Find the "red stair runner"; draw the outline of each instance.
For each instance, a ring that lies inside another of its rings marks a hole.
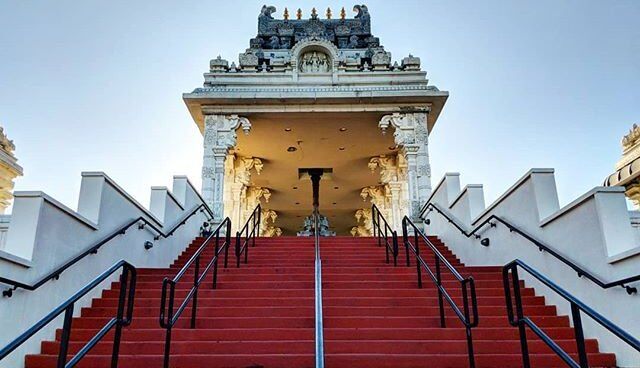
[[[249,367],[300,368],[314,366],[314,239],[293,237],[259,238],[256,247],[249,248],[249,263],[237,269],[231,257],[228,269],[219,268],[218,289],[210,289],[211,274],[199,290],[197,328],[189,329],[190,309],[186,310],[173,331],[171,367],[182,368]],[[414,259],[411,267],[401,266],[405,251],[402,246],[398,268],[384,263],[384,248],[378,247],[372,238],[335,237],[322,239],[324,324],[326,366],[330,368],[437,367],[468,367],[464,329],[452,311],[447,307],[447,328],[440,328],[437,295],[432,282],[424,275],[424,289],[418,289]],[[471,274],[476,280],[481,325],[473,331],[477,367],[521,367],[521,357],[517,329],[508,325],[499,267],[466,267],[436,238],[433,242],[462,274]],[[174,275],[204,240],[198,237],[169,269],[139,269],[133,324],[123,331],[119,366],[123,368],[162,367],[165,331],[159,327],[158,317],[162,278]],[[93,302],[91,308],[83,308],[81,317],[74,319],[69,354],[75,353],[116,310],[118,284],[114,286]],[[557,316],[555,308],[544,304],[544,299],[535,295],[533,289],[525,288],[522,294],[526,312],[568,351],[575,353],[575,341],[566,316]],[[41,354],[26,356],[26,368],[55,368],[60,335],[58,330],[57,341],[43,342]],[[559,359],[533,335],[529,342],[533,367],[564,367]],[[79,367],[110,367],[111,342],[108,336],[80,362]],[[599,353],[597,340],[588,340],[589,359],[592,366],[615,367],[615,356]],[[176,300],[180,302],[187,292],[193,277],[186,276],[176,292]],[[457,285],[451,276],[445,283],[454,296]],[[423,254],[428,263],[432,260],[428,251]],[[213,251],[209,250],[203,258],[209,260]]]
[[[417,289],[415,259],[411,258],[411,267],[405,267],[405,250],[401,244],[397,268],[384,263],[384,249],[372,238],[322,239],[324,324],[326,367],[346,367],[354,368],[453,367],[465,368],[469,366],[465,329],[445,300],[445,307],[447,328],[440,328],[437,289],[427,274],[423,271],[423,289]],[[447,259],[463,276],[472,275],[476,281],[480,320],[479,326],[473,330],[476,367],[508,368],[522,366],[518,330],[508,324],[500,267],[465,267],[438,238],[429,238]],[[555,307],[545,305],[543,297],[535,296],[533,288],[523,288],[522,292],[525,311],[540,326],[564,348],[575,355],[577,349],[567,316],[557,316]],[[542,342],[532,335],[529,344],[532,367],[565,367],[564,363]],[[598,353],[598,341],[588,340],[589,359],[591,367],[615,367],[615,355]],[[461,297],[458,284],[442,266],[445,287],[461,306]],[[422,257],[433,267],[433,253],[422,244]]]

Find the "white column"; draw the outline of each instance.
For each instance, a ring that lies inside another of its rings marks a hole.
[[[251,125],[248,119],[234,115],[206,115],[204,121],[204,139],[203,143],[204,147],[202,177],[202,193],[205,200],[212,210],[214,216],[213,220],[214,224],[220,223],[224,217],[224,193],[225,159],[230,149],[236,145],[237,140],[236,129],[240,126],[246,134],[250,131]]]
[[[407,175],[410,212],[409,217],[416,221],[419,217],[419,212],[421,207],[426,201],[431,193],[431,179],[428,149],[427,113],[408,113],[404,114],[394,113],[395,114],[383,116],[378,126],[385,132],[391,125],[394,129],[394,140],[397,145],[401,147],[400,152],[406,159],[407,163]]]

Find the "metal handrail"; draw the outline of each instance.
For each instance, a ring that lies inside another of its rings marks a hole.
[[[136,268],[122,259],[112,266],[56,308],[18,337],[11,342],[0,351],[0,361],[16,349],[43,328],[53,321],[64,312],[64,320],[56,368],[70,368],[76,366],[87,353],[100,342],[105,335],[115,328],[112,353],[111,368],[117,368],[122,328],[131,324],[137,276]],[[120,289],[116,316],[111,318],[68,362],[67,357],[72,325],[75,303],[113,274],[122,267],[122,273],[120,277]]]
[[[316,368],[324,368],[324,346],[323,323],[322,283],[322,268],[320,252],[319,212],[315,209],[313,214],[314,220],[314,235],[315,257],[315,358]]]
[[[185,224],[188,219],[199,212],[207,212],[211,218],[213,214],[206,204],[202,203],[195,207],[186,215],[173,226],[171,230],[165,233],[146,217],[141,216],[130,221],[117,229],[62,265],[41,278],[33,284],[28,284],[4,277],[0,277],[0,283],[13,286],[2,291],[3,297],[11,297],[14,291],[20,288],[29,291],[34,291],[49,281],[54,279],[57,280],[63,272],[84,258],[89,255],[96,254],[101,247],[120,235],[124,235],[129,228],[138,223],[138,230],[144,229],[145,226],[149,226],[156,234],[153,239],[167,238],[173,235],[178,228]]]
[[[629,295],[636,294],[638,289],[627,284],[634,282],[640,281],[640,274],[609,282],[604,281],[599,278],[559,253],[552,247],[529,234],[503,218],[496,215],[492,215],[487,218],[470,231],[464,230],[456,221],[437,205],[433,203],[428,203],[423,209],[421,216],[427,211],[436,211],[445,218],[464,235],[468,238],[472,236],[478,239],[482,237],[476,233],[488,224],[492,227],[496,227],[497,223],[501,223],[507,227],[510,232],[514,232],[535,245],[541,251],[545,251],[575,271],[579,277],[585,277],[603,289],[607,289],[618,286],[624,288]],[[489,246],[489,240],[487,237],[481,240],[482,245]]]
[[[386,220],[377,206],[373,203],[372,208],[373,236],[377,238],[378,246],[381,246],[384,240],[385,245],[386,261],[387,265],[390,261],[389,253],[393,254],[393,260],[394,266],[397,266],[398,246],[398,239],[397,232],[393,230]],[[407,266],[409,266],[409,254],[407,250]],[[389,234],[391,234],[391,244],[389,241]]]
[[[255,247],[255,240],[260,234],[261,212],[261,206],[259,203],[252,212],[244,225],[236,234],[236,242],[235,246],[236,260],[236,266],[240,268],[240,259],[242,254],[244,253],[244,263],[248,263],[248,246],[251,241],[252,247]]]
[[[438,293],[441,327],[446,327],[443,297],[447,302],[465,327],[468,351],[469,363],[471,368],[475,368],[475,361],[471,329],[477,327],[479,322],[477,300],[474,280],[471,276],[464,278],[460,274],[410,219],[406,216],[402,220],[403,228],[403,238],[405,247],[415,255],[416,259],[416,266],[418,282],[418,287],[422,289],[422,268],[426,271],[438,289]],[[463,310],[458,307],[442,283],[441,264],[443,264],[456,279],[460,283],[462,296]],[[421,256],[419,242],[421,238],[434,254],[435,264],[435,274]],[[415,245],[411,243],[410,227],[414,240]],[[469,307],[469,296],[471,299],[471,311]]]
[[[230,235],[231,233],[231,220],[227,217],[208,237],[172,279],[165,277],[162,284],[162,292],[159,318],[160,326],[166,330],[165,336],[164,367],[168,368],[169,364],[171,340],[171,333],[173,327],[188,305],[191,301],[191,317],[190,326],[193,330],[196,326],[197,300],[199,287],[213,266],[213,276],[212,287],[214,290],[217,286],[217,276],[219,255],[224,251],[224,268],[227,268],[228,249],[231,243]],[[187,270],[195,263],[193,285],[176,311],[174,311],[175,296],[175,289],[176,285],[186,273]],[[200,259],[202,254],[211,243],[215,244],[214,255],[200,274]],[[221,230],[224,230],[224,242],[220,246]],[[169,293],[167,302],[167,290]]]
[[[524,368],[529,368],[530,364],[526,330],[526,326],[534,333],[548,346],[569,366],[575,368],[589,368],[585,344],[583,328],[581,317],[581,312],[588,316],[593,320],[636,350],[640,352],[640,340],[632,336],[546,277],[519,259],[516,259],[503,267],[503,282],[509,323],[519,329],[522,355]],[[577,362],[528,317],[524,316],[518,273],[518,266],[571,304],[571,311],[579,362]],[[515,315],[511,292],[511,284],[513,288],[513,294],[515,301]],[[510,286],[509,273],[512,277]]]

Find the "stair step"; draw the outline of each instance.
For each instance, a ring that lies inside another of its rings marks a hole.
[[[277,238],[257,238],[255,247],[249,246],[249,262],[236,267],[235,239],[229,248],[228,268],[223,267],[223,257],[219,259],[217,289],[212,289],[212,272],[206,278],[199,288],[196,328],[189,328],[192,307],[190,303],[172,330],[171,367],[192,368],[272,368],[314,368],[315,321],[314,316],[314,243],[312,238],[281,237]],[[418,288],[415,257],[410,257],[411,267],[406,267],[405,248],[401,242],[397,266],[385,263],[385,248],[378,246],[375,238],[334,237],[321,239],[321,252],[323,259],[323,305],[326,366],[334,368],[423,368],[468,367],[466,330],[449,305],[445,303],[446,328],[440,327],[440,312],[437,289],[434,282],[423,272],[423,289]],[[501,267],[465,266],[437,237],[428,237],[438,250],[462,275],[474,277],[480,320],[472,332],[477,368],[514,368],[522,365],[518,330],[507,322]],[[162,367],[166,331],[158,325],[162,279],[174,277],[203,243],[204,238],[196,238],[168,268],[139,268],[133,324],[123,329],[119,368]],[[115,314],[118,301],[119,283],[115,282],[73,320],[70,353],[75,353]],[[571,354],[576,355],[574,335],[567,316],[557,315],[556,307],[545,305],[545,299],[520,282],[526,314]],[[25,368],[51,368],[56,366],[61,330],[56,330],[56,340],[42,342],[41,354],[27,355]],[[531,331],[527,330],[532,366],[564,367],[563,363]],[[113,330],[81,362],[77,367],[110,368]],[[587,346],[591,366],[615,367],[615,355],[599,353],[598,341],[589,338]],[[460,283],[447,270],[442,271],[443,284],[455,303],[462,307]],[[192,266],[175,287],[176,309],[191,288],[195,274]],[[434,268],[434,253],[420,240],[419,244],[428,266]],[[201,268],[212,259],[215,251],[211,243],[200,255]]]

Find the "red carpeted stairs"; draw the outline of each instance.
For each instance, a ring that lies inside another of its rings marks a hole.
[[[256,247],[249,248],[249,263],[236,270],[233,257],[227,270],[220,268],[217,291],[209,288],[211,277],[199,290],[197,329],[188,329],[190,310],[186,310],[173,332],[171,367],[187,368],[246,367],[302,368],[314,366],[314,253],[312,239],[292,237],[258,239]],[[431,281],[424,276],[424,289],[417,289],[415,262],[409,267],[401,266],[405,249],[401,247],[398,268],[384,263],[384,250],[370,238],[335,237],[321,239],[326,366],[332,368],[468,367],[464,330],[452,311],[446,308],[448,328],[439,328],[437,293]],[[442,243],[432,239],[442,252],[463,275],[472,274],[476,281],[481,324],[473,332],[477,366],[501,368],[522,366],[517,329],[508,325],[499,267],[464,267]],[[159,327],[158,318],[162,278],[174,275],[201,243],[197,238],[169,269],[139,269],[133,325],[124,329],[119,366],[123,368],[161,368],[165,332]],[[118,284],[114,285],[73,321],[71,353],[75,353],[115,311]],[[567,316],[557,316],[555,308],[547,305],[528,288],[523,290],[525,311],[565,348],[572,352],[576,350]],[[533,367],[564,367],[550,350],[533,336],[529,342]],[[80,367],[110,367],[111,343],[109,335],[81,362]],[[58,342],[43,342],[41,354],[27,356],[26,368],[55,367]],[[615,367],[614,355],[598,353],[597,340],[588,340],[591,366]],[[176,296],[179,302],[189,287],[188,281],[180,285]],[[447,287],[456,288],[452,277],[448,276]],[[425,258],[431,263],[430,253],[424,252]],[[205,258],[213,256],[210,250]]]
[[[171,367],[188,368],[241,367],[312,367],[314,363],[314,254],[313,238],[261,238],[249,251],[249,264],[242,264],[240,269],[235,268],[235,257],[230,257],[228,269],[219,268],[218,289],[211,290],[211,276],[201,285],[198,297],[197,329],[189,329],[190,308],[184,312],[172,334]],[[165,330],[160,328],[158,320],[162,279],[166,276],[173,277],[204,240],[200,238],[195,240],[169,269],[139,269],[135,305],[132,325],[123,330],[119,368],[162,368]],[[107,318],[114,314],[117,303],[117,284],[114,288],[103,292],[103,297],[94,300],[91,308],[83,308],[81,317],[74,319],[70,350],[73,354],[101,328]],[[109,334],[78,366],[87,368],[110,367],[112,338]],[[43,342],[41,354],[26,357],[26,368],[55,367],[59,344],[55,342]],[[176,290],[176,306],[182,301],[193,279],[193,268]],[[210,260],[214,252],[210,249],[204,258]],[[62,334],[58,330],[57,339]]]
[[[354,368],[451,367],[469,367],[464,327],[445,301],[447,328],[440,328],[437,290],[429,277],[423,272],[423,289],[417,289],[415,259],[411,260],[411,267],[405,267],[405,250],[401,245],[397,268],[384,263],[384,250],[371,238],[339,238],[322,240],[324,323],[326,367],[346,367]],[[477,367],[505,368],[522,366],[518,330],[508,324],[500,267],[466,267],[436,238],[430,238],[440,251],[463,276],[472,275],[476,281],[480,320],[479,326],[473,330]],[[577,351],[567,316],[557,316],[555,307],[545,305],[544,298],[536,296],[533,289],[526,288],[522,290],[525,312],[537,323],[564,348],[573,353]],[[529,343],[532,367],[566,367],[537,337],[531,336]],[[598,341],[588,340],[589,359],[591,367],[615,367],[615,355],[598,353]],[[452,276],[443,271],[446,286],[460,303],[460,294]],[[422,245],[422,254],[426,262],[433,265],[433,254]]]

